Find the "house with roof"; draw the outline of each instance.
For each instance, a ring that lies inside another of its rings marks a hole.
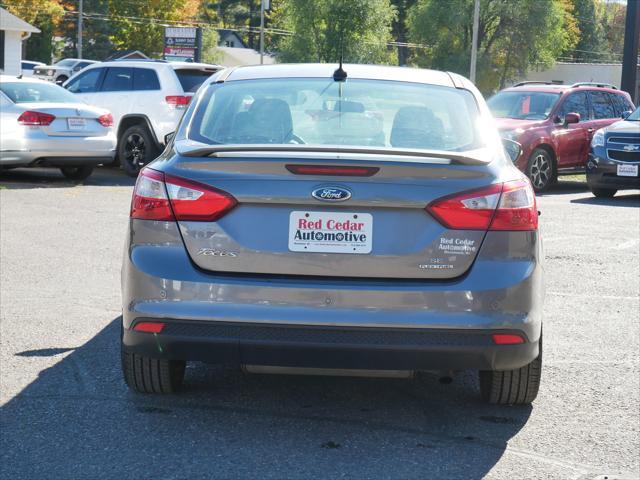
[[[22,47],[22,42],[29,38],[32,33],[39,33],[40,30],[0,7],[0,73],[11,75],[21,75]]]

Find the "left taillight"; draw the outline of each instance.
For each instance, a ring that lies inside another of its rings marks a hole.
[[[206,221],[215,221],[219,219],[236,206],[237,202],[233,196],[223,191],[210,186],[182,178],[164,174],[146,167],[140,173],[134,190],[130,214],[131,218],[151,220]]]
[[[109,127],[113,126],[113,117],[111,113],[107,113],[107,114],[102,115],[97,119],[100,124],[105,127]]]
[[[446,227],[451,229],[472,230],[517,231],[537,230],[538,226],[538,217],[534,192],[528,179],[514,181],[496,184],[480,189],[444,197],[429,204],[426,209],[441,223]]]
[[[56,117],[54,115],[42,112],[32,111],[25,111],[19,116],[17,121],[20,125],[37,126],[48,126],[54,121]]]

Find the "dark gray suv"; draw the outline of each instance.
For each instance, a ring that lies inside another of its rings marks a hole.
[[[507,155],[482,96],[468,80],[456,74],[427,70],[361,65],[275,65],[222,70],[201,86],[164,153],[140,173],[133,195],[122,274],[123,307],[122,364],[127,385],[139,392],[166,393],[176,391],[183,379],[186,360],[240,366],[255,372],[341,373],[479,370],[482,396],[491,403],[527,404],[536,397],[540,381],[543,284],[542,257],[535,197],[530,182]]]

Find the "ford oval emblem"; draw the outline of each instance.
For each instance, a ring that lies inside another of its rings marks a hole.
[[[319,187],[312,191],[312,196],[317,200],[333,202],[338,202],[347,200],[351,197],[351,193],[349,190],[339,187],[333,186]]]

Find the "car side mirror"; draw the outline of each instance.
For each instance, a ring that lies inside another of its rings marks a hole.
[[[566,127],[571,124],[575,124],[580,122],[581,118],[580,113],[570,112],[565,115],[564,120],[564,126]]]
[[[503,138],[502,140],[504,148],[508,156],[514,164],[518,159],[522,155],[523,151],[521,144],[515,141]]]
[[[631,116],[632,111],[631,110],[627,110],[622,112],[621,117],[622,119],[626,119],[630,114]]]
[[[164,136],[164,141],[165,145],[167,145],[171,142],[175,135],[175,132],[170,132]]]

